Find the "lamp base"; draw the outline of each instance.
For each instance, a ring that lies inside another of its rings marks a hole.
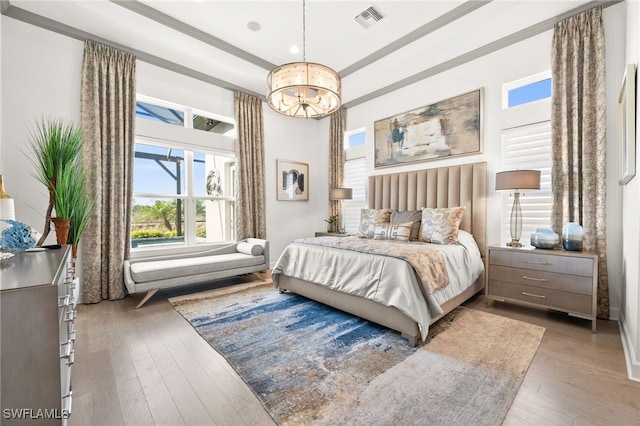
[[[506,243],[506,246],[511,247],[513,247],[520,248],[525,246],[517,240],[513,240],[510,242]]]

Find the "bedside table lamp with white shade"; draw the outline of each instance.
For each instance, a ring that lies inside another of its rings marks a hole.
[[[520,202],[520,191],[525,190],[540,190],[540,170],[516,170],[496,173],[496,190],[512,190],[514,193],[514,200],[510,220],[510,230],[512,241],[505,244],[510,247],[523,247],[523,244],[519,242],[522,232],[522,212]]]
[[[352,200],[352,188],[333,188],[330,191],[329,198],[331,201]],[[341,232],[343,231],[342,215],[339,215],[338,220],[338,231]]]

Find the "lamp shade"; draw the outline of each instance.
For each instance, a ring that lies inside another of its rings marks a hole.
[[[348,200],[352,199],[352,189],[350,188],[334,188],[330,190],[329,199],[332,200]]]
[[[496,172],[496,181],[495,190],[540,190],[540,176],[541,172],[538,170],[516,170],[514,171]]]

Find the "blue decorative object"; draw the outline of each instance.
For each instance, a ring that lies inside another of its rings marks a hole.
[[[0,239],[0,248],[13,251],[18,250],[23,250],[34,247],[36,245],[36,241],[32,238],[31,233],[32,232],[30,227],[18,221],[5,219],[1,221],[10,225],[2,233]]]
[[[563,248],[566,250],[575,251],[582,251],[583,231],[582,226],[577,223],[573,222],[569,222],[564,225],[562,233]]]
[[[531,233],[531,245],[536,248],[541,249],[554,249],[559,246],[559,235],[549,228],[537,228],[535,233]]]

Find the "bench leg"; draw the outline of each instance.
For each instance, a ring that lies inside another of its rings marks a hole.
[[[157,293],[159,289],[150,289],[152,290],[148,290],[146,295],[144,297],[139,303],[136,307],[136,309],[137,309],[143,306],[151,297]]]

